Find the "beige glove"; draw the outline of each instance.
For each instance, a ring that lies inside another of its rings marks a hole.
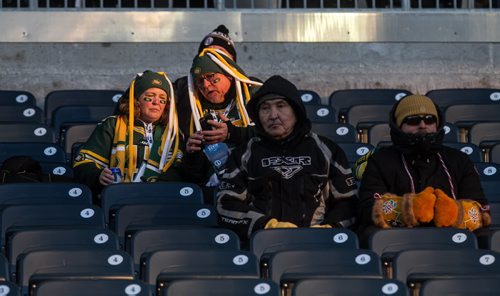
[[[328,224],[322,224],[324,225],[317,224],[310,227],[313,228],[332,228],[332,226]]]
[[[265,229],[276,228],[297,228],[297,225],[294,224],[289,222],[281,222],[274,218],[270,219],[265,226]]]

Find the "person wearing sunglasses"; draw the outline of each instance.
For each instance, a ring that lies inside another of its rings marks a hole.
[[[428,187],[441,190],[448,196],[455,199],[473,199],[485,207],[488,203],[481,186],[479,176],[472,162],[466,154],[458,150],[443,145],[444,132],[443,127],[445,120],[443,114],[438,107],[429,97],[422,95],[410,95],[403,98],[394,105],[389,115],[389,122],[392,145],[378,149],[369,157],[365,159],[366,166],[362,175],[359,192],[360,199],[359,210],[359,233],[361,242],[365,244],[370,234],[377,229],[374,224],[374,208],[375,200],[387,193],[402,196],[409,193],[418,194]],[[388,205],[384,204],[386,212],[390,210]],[[433,226],[433,222],[421,226]],[[401,226],[396,223],[391,226]]]
[[[115,183],[169,181],[183,181],[182,170],[183,148],[184,142],[178,128],[177,115],[172,84],[165,73],[147,70],[137,74],[124,94],[119,100],[117,108],[117,115],[107,117],[99,123],[74,160],[74,174],[77,181],[87,185],[91,188],[95,196],[106,186]]]

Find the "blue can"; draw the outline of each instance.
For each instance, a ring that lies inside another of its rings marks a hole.
[[[120,168],[110,168],[110,169],[112,173],[114,178],[113,183],[121,183],[122,181],[122,177]]]

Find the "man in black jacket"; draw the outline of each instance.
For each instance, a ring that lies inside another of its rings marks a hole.
[[[373,224],[373,208],[376,197],[389,193],[401,196],[408,193],[420,193],[428,186],[441,190],[453,199],[471,199],[477,201],[485,208],[488,202],[484,195],[480,182],[479,176],[468,156],[460,151],[442,145],[444,134],[443,126],[445,121],[442,113],[430,98],[422,95],[409,95],[396,103],[390,113],[389,121],[393,145],[380,149],[369,158],[362,179],[359,193],[360,197],[360,227],[359,232],[362,244],[376,228]],[[387,207],[383,210],[388,211]]]
[[[217,207],[223,226],[230,228],[237,232],[242,240],[248,239],[251,234],[259,229],[297,227],[349,227],[353,225],[357,200],[356,191],[356,184],[344,152],[338,145],[323,137],[311,132],[311,125],[295,85],[280,76],[274,76],[268,79],[248,103],[247,108],[249,115],[255,124],[257,134],[245,145],[239,147],[232,153],[219,187]]]

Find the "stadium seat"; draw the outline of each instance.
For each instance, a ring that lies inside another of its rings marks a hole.
[[[141,261],[141,257],[145,254],[160,250],[171,250],[178,249],[183,250],[200,249],[204,250],[219,249],[225,249],[240,250],[240,241],[237,235],[232,230],[220,228],[215,228],[180,226],[169,226],[171,227],[160,229],[151,229],[139,230],[132,235],[130,245],[130,250],[126,250],[132,255],[135,267],[137,273],[139,273]]]
[[[104,217],[100,208],[94,206],[67,204],[66,205],[52,204],[48,205],[44,204],[38,204],[36,205],[20,205],[10,206],[0,209],[1,227],[1,239],[2,249],[4,249],[8,238],[18,231],[34,229],[65,229],[88,228],[98,228],[105,229]]]
[[[460,128],[470,129],[473,124],[478,122],[489,121],[494,121],[499,120],[500,116],[500,104],[490,105],[468,104],[470,105],[452,105],[446,108],[444,113],[446,120],[455,124]]]
[[[0,282],[11,281],[11,279],[9,274],[8,263],[9,265],[8,260],[3,254],[4,253],[0,253]],[[2,295],[1,293],[0,295]]]
[[[110,225],[111,229],[115,231],[119,237],[124,249],[129,250],[130,239],[137,230],[160,228],[166,226],[198,226],[213,227],[217,226],[217,214],[214,207],[210,205],[192,204],[131,204],[121,206],[116,212],[116,221]]]
[[[380,123],[387,123],[389,120],[389,113],[392,108],[392,105],[356,105],[349,108],[347,112],[346,118],[348,123],[356,127],[359,141],[364,143],[368,143],[368,130],[374,125]]]
[[[11,205],[45,204],[65,204],[92,205],[92,195],[90,189],[85,185],[77,183],[16,183],[4,184],[0,186],[0,207]]]
[[[222,250],[162,250],[149,253],[145,258],[141,274],[142,280],[158,291],[158,295],[162,294],[161,290],[169,283],[175,280],[196,278],[199,279],[259,279],[259,272],[257,259],[253,254],[247,251],[233,250],[226,249]]]
[[[312,123],[336,123],[337,119],[335,115],[335,111],[332,106],[326,105],[305,105],[307,116]]]
[[[500,143],[494,145],[490,148],[489,155],[489,161],[495,163],[500,163]]]
[[[485,276],[481,278],[473,278],[445,279],[427,280],[422,286],[420,290],[420,296],[441,296],[445,295],[462,296],[474,295],[475,296],[494,296],[500,288],[500,282],[498,278],[490,277]]]
[[[468,143],[448,142],[444,142],[443,145],[446,146],[457,149],[466,154],[467,154],[472,162],[482,162],[483,160],[482,154],[481,151],[478,146],[472,143]]]
[[[474,164],[477,170],[482,181],[496,180],[500,181],[500,164],[488,162],[479,162]]]
[[[308,90],[300,89],[302,90],[298,90],[299,94],[304,105],[320,105],[322,104],[320,95],[316,92],[312,90]]]
[[[500,142],[500,121],[494,122],[479,122],[472,125],[469,132],[469,141],[474,144],[485,150],[486,153],[489,153],[489,149],[496,144]],[[500,113],[498,118],[497,116],[497,120],[500,120]]]
[[[0,295],[5,296],[20,296],[20,290],[18,286],[14,283],[9,281],[0,281]]]
[[[489,202],[491,221],[490,229],[500,229],[500,195],[498,192],[498,188],[496,191],[496,195],[495,196],[490,198],[487,194],[485,189],[485,193],[488,198]],[[483,188],[486,188],[485,187],[483,184]]]
[[[179,182],[156,182],[154,183],[125,183],[113,184],[104,188],[101,193],[100,198],[100,205],[104,212],[105,216],[107,222],[114,219],[116,211],[120,206],[128,204],[169,204],[173,203],[188,204],[203,204],[203,193],[201,188],[197,185],[193,183]]]
[[[500,229],[492,229],[489,235],[488,244],[487,248],[490,250],[497,252],[500,252]]]
[[[11,280],[16,281],[16,265],[17,261],[22,255],[32,251],[56,249],[72,250],[85,249],[92,249],[99,250],[103,249],[112,250],[119,250],[119,243],[116,234],[108,230],[102,229],[36,229],[20,231],[13,234],[7,243],[5,253],[10,264],[9,269],[11,273]]]
[[[350,163],[351,167],[352,168],[355,163],[360,157],[364,155],[370,151],[376,149],[371,144],[359,143],[337,143],[342,149],[345,153],[347,157],[348,162]]]
[[[390,128],[388,123],[378,123],[369,127],[367,133],[367,142],[371,145],[376,146],[381,142],[391,142],[392,140],[390,134]]]
[[[59,139],[61,135],[62,136],[67,128],[72,125],[89,124],[96,124],[100,122],[107,117],[113,115],[115,107],[115,105],[105,106],[79,105],[77,106],[62,106],[54,110],[52,117],[52,121],[51,125]]]
[[[43,124],[35,123],[0,123],[0,142],[4,143],[9,142],[9,143],[16,142],[34,142],[51,143],[55,143],[55,133],[51,127]]]
[[[269,262],[269,278],[280,285],[287,295],[291,286],[299,280],[319,278],[352,278],[359,279],[382,278],[382,271],[379,257],[370,250],[352,249],[311,249],[307,250],[290,250],[277,252],[272,255]]]
[[[387,278],[392,278],[393,259],[399,252],[411,249],[477,249],[478,245],[475,235],[471,231],[455,228],[440,228],[430,227],[428,228],[396,228],[382,229],[375,232],[371,235],[368,241],[368,248],[377,254],[381,259],[385,274]]]
[[[58,145],[53,143],[41,143],[37,142],[33,143],[25,142],[10,143],[6,143],[0,142],[0,163],[5,161],[9,157],[20,155],[29,156],[35,160],[42,162],[55,162],[66,163],[66,157],[65,153],[62,148]]]
[[[342,142],[353,143],[357,141],[357,133],[356,129],[352,126],[346,123],[319,123],[315,122],[317,123],[312,123],[312,131],[333,141],[337,143]]]
[[[260,263],[261,277],[268,278],[269,259],[274,253],[286,250],[303,250],[320,248],[321,249],[357,249],[359,245],[357,237],[353,232],[347,229],[333,228],[297,228],[293,229],[270,229],[257,231],[250,236],[250,251],[256,256]]]
[[[398,253],[394,260],[394,279],[401,281],[409,286],[413,295],[417,295],[421,284],[428,280],[456,278],[479,278],[493,276],[500,279],[500,266],[499,253],[488,250],[476,249],[457,249],[435,250],[425,250],[407,250]]]
[[[40,162],[41,167],[43,172],[48,174],[48,173],[59,176],[63,176],[69,179],[73,179],[74,177],[73,169],[69,164],[60,162]]]
[[[70,126],[65,130],[63,132],[59,140],[60,144],[63,148],[67,156],[71,158],[67,160],[71,164],[77,155],[82,144],[86,142],[94,130],[97,124],[80,124],[78,125],[74,125]],[[79,149],[74,149],[76,145]]]
[[[464,88],[462,89],[439,89],[431,90],[426,93],[426,96],[430,97],[438,106],[444,110],[447,106],[458,104],[493,104],[500,103],[500,90],[495,89],[481,88]]]
[[[329,103],[338,113],[338,118],[339,122],[347,122],[347,114],[349,107],[357,105],[373,105],[375,104],[392,105],[403,97],[412,93],[408,91],[400,89],[345,89],[334,91],[329,97]]]
[[[29,290],[43,282],[53,280],[77,279],[98,281],[99,279],[134,280],[133,264],[129,254],[124,251],[115,250],[95,249],[88,250],[42,250],[29,252],[20,257],[18,264],[18,283],[24,295],[27,295]]]
[[[121,90],[57,90],[51,92],[46,95],[44,108],[46,123],[49,124],[52,122],[53,112],[58,108],[62,106],[79,105],[106,106],[115,106],[124,91]]]
[[[252,295],[275,296],[281,296],[280,290],[277,284],[272,281],[263,279],[188,279],[186,280],[180,280],[172,281],[162,292],[162,296],[233,296],[237,295],[241,296]]]
[[[106,279],[101,279],[97,280],[58,280],[44,281],[32,288],[32,296],[51,296],[60,295],[83,296],[88,296],[90,292],[94,296],[121,296],[125,295],[129,296],[151,296],[152,294],[148,286],[139,280],[128,280],[114,279],[110,280]]]
[[[299,280],[292,289],[292,296],[312,296],[310,295],[320,296],[366,295],[381,295],[404,296],[408,296],[408,291],[406,285],[399,281],[386,279],[307,279],[305,280]]]
[[[34,123],[43,124],[43,114],[42,110],[38,107],[34,106],[22,106],[14,105],[16,106],[4,105],[0,105],[0,123]]]
[[[19,106],[32,107],[36,106],[36,99],[32,93],[26,91],[14,90],[0,90],[0,105],[15,105]]]

